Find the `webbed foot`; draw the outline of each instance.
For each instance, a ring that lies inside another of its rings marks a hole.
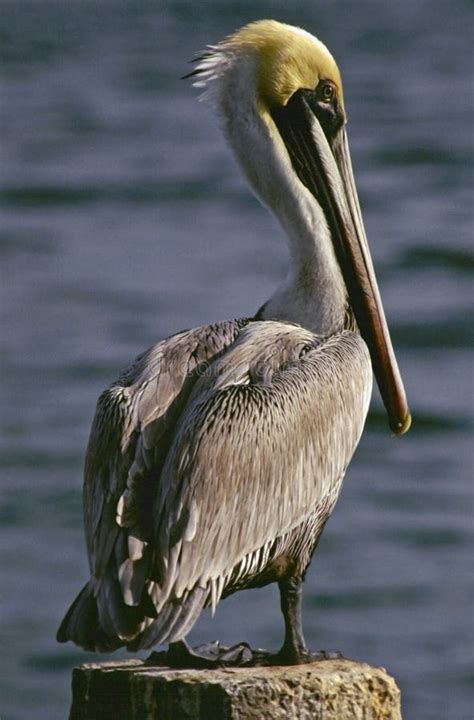
[[[311,652],[305,648],[287,647],[283,646],[279,652],[274,653],[261,649],[252,649],[247,643],[242,642],[232,646],[223,646],[217,641],[202,644],[193,648],[183,640],[169,645],[168,651],[154,652],[144,661],[146,665],[164,666],[179,669],[209,669],[227,667],[250,667],[280,665],[296,665],[325,660],[340,659],[344,657],[340,652],[326,651]]]
[[[305,648],[286,647],[284,646],[275,654],[269,655],[267,664],[274,665],[298,665],[320,661],[341,659],[345,659],[342,653],[338,651],[329,651],[323,650],[312,652]]]
[[[193,648],[183,640],[169,645],[168,652],[152,652],[145,662],[148,665],[164,665],[175,668],[188,668],[205,669],[229,666],[239,667],[247,665],[252,662],[253,652],[249,645],[243,642],[230,647],[220,645],[218,641],[202,644]]]

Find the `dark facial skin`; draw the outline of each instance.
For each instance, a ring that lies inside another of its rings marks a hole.
[[[314,90],[302,90],[300,91],[311,109],[318,119],[329,143],[333,139],[344,123],[345,119],[345,115],[338,98],[337,89],[334,83],[328,80],[320,80],[317,86]]]
[[[319,201],[330,216],[333,211],[326,201],[325,192],[324,173],[319,164],[318,156],[308,144],[310,136],[309,116],[315,116],[320,124],[333,154],[345,120],[345,114],[339,101],[335,84],[329,80],[320,80],[315,89],[301,89],[295,92],[288,102],[286,106],[276,107],[272,110],[272,116],[284,141],[290,155],[293,166],[300,179]],[[315,182],[318,177],[322,182]]]

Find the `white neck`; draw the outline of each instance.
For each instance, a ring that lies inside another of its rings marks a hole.
[[[228,75],[224,94],[220,98],[225,134],[246,177],[260,200],[277,218],[287,234],[291,263],[287,278],[265,305],[262,312],[263,319],[275,319],[295,322],[319,334],[328,335],[343,329],[347,298],[346,289],[336,257],[330,233],[323,211],[313,196],[297,177],[283,142],[270,116],[262,116],[248,92],[240,91],[238,85],[247,83],[241,65],[232,82]]]

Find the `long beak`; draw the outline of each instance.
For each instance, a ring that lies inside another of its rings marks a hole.
[[[345,128],[341,127],[329,141],[301,91],[293,96],[286,107],[278,109],[272,115],[292,160],[293,166],[300,179],[317,199],[325,213],[356,321],[362,336],[368,345],[377,382],[388,416],[391,429],[395,434],[403,434],[410,428],[411,418],[402,381],[390,337],[366,236],[356,190]]]

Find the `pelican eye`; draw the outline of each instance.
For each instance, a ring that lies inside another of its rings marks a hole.
[[[343,125],[345,118],[344,112],[338,97],[338,93],[336,85],[332,81],[326,80],[321,80],[314,90],[303,90],[301,91],[308,105],[319,121],[328,140],[334,137]]]
[[[335,96],[336,92],[335,86],[329,82],[322,82],[316,89],[319,95],[321,100],[326,103],[332,102]]]

